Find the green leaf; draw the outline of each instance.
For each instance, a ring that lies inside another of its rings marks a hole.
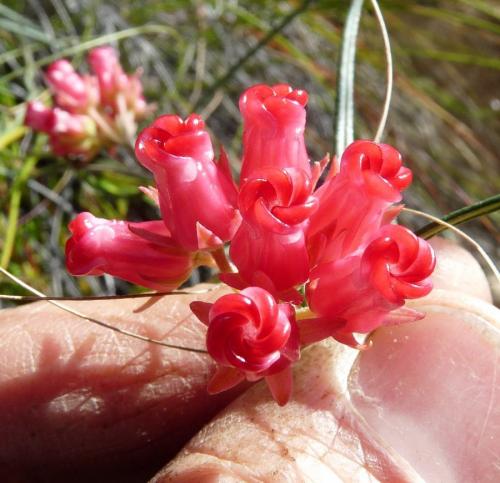
[[[362,8],[363,6],[363,0],[352,0],[348,13],[344,29],[341,46],[341,53],[339,61],[337,91],[336,125],[335,130],[336,147],[335,152],[339,158],[345,149],[354,139],[354,88],[356,45]]]
[[[442,220],[454,226],[471,220],[484,215],[500,210],[500,194],[496,195],[474,204],[465,207],[455,211],[451,212],[443,217]],[[428,239],[446,230],[447,227],[434,222],[428,224],[416,231],[417,235],[425,239]]]

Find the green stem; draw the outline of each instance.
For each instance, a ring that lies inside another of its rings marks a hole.
[[[221,247],[211,252],[212,257],[214,260],[221,273],[230,273],[233,271],[228,259],[223,248],[225,247]]]
[[[442,220],[454,226],[471,220],[478,217],[500,210],[500,193],[491,197],[474,204],[465,207],[455,211],[451,212],[443,217]],[[446,230],[447,227],[434,222],[428,224],[416,231],[417,235],[425,239],[428,239]]]
[[[38,158],[33,156],[27,158],[14,182],[12,187],[9,208],[6,234],[5,235],[1,259],[0,260],[0,267],[4,268],[8,267],[13,252],[19,216],[21,200],[23,189],[32,171],[36,165]]]
[[[304,307],[296,310],[296,320],[301,320],[314,318],[316,316],[308,307]]]
[[[26,133],[27,129],[25,126],[18,126],[11,129],[6,132],[0,136],[0,150],[5,149],[9,145],[19,139]]]

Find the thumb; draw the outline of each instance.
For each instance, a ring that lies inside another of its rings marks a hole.
[[[325,341],[305,350],[301,361],[294,370],[294,396],[290,403],[281,409],[273,402],[262,383],[256,385],[229,406],[208,426],[204,428],[153,481],[158,482],[174,481],[179,482],[227,480],[232,481],[469,481],[497,481],[498,446],[495,435],[500,424],[500,387],[496,376],[500,351],[500,312],[488,303],[455,290],[445,290],[447,277],[443,276],[439,289],[414,307],[429,314],[424,320],[415,323],[381,329],[375,332],[371,349],[361,353],[332,341]],[[453,265],[462,270],[462,252],[444,243],[436,256],[450,263],[440,271],[453,275]],[[484,276],[470,258],[463,272],[477,280]]]

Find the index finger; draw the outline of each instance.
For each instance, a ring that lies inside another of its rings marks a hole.
[[[132,467],[148,474],[168,459],[193,434],[235,394],[229,393],[214,397],[206,393],[206,382],[212,370],[212,362],[207,355],[171,349],[133,339],[91,324],[43,301],[0,312],[0,425],[3,434],[0,440],[0,459],[5,463],[1,471],[7,476],[17,475],[30,480],[42,474],[53,479],[57,473],[63,480],[74,472],[85,481],[87,476],[111,469],[116,476],[120,471],[129,474]],[[134,299],[69,303],[72,307],[116,326],[150,337],[189,347],[204,348],[204,326],[191,315],[188,304],[196,299],[213,300],[225,291],[219,287],[203,295],[172,295],[164,297],[142,310],[146,299]]]

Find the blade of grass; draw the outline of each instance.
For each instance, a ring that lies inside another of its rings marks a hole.
[[[32,20],[20,14],[15,11],[4,5],[0,4],[0,15],[16,23],[26,25],[33,27],[36,27]]]
[[[477,55],[477,53],[454,52],[438,50],[422,49],[418,50],[414,49],[404,49],[405,54],[414,57],[425,58],[467,65],[471,65],[500,70],[500,59],[493,57],[486,57]]]
[[[336,146],[335,150],[338,160],[348,144],[352,142],[354,138],[354,88],[356,45],[363,2],[363,0],[352,0],[347,17],[342,38],[338,72],[336,113],[335,134]]]
[[[500,193],[494,196],[452,212],[442,217],[442,220],[451,225],[457,225],[474,219],[481,216],[500,210]],[[417,230],[416,234],[424,239],[428,239],[446,230],[447,227],[436,222],[432,222]]]
[[[383,39],[386,59],[386,91],[383,110],[376,133],[374,138],[374,142],[378,143],[380,142],[386,125],[391,101],[393,86],[393,67],[392,54],[389,36],[382,12],[378,4],[377,0],[371,0],[371,3],[376,15],[379,24]]]
[[[54,61],[63,57],[68,57],[107,43],[118,41],[128,38],[143,35],[159,34],[163,33],[175,36],[179,35],[175,29],[164,25],[156,25],[145,25],[127,29],[97,37],[88,41],[82,42],[61,50],[48,56],[44,57],[33,63],[33,68],[39,68],[49,64]],[[8,82],[24,74],[25,68],[23,67],[15,70],[3,76],[0,80],[4,82]]]
[[[38,161],[38,158],[34,156],[28,156],[23,164],[21,169],[12,186],[11,192],[6,233],[4,239],[2,254],[0,261],[0,267],[6,268],[9,265],[14,246],[20,210],[20,204],[23,190],[33,169]]]
[[[25,126],[17,126],[4,133],[0,137],[0,152],[4,149],[9,145],[14,142],[18,140],[26,133],[27,129]]]
[[[54,39],[45,33],[32,27],[28,25],[21,25],[15,22],[4,18],[0,18],[0,28],[15,34],[22,37],[25,37],[48,44],[54,42]]]
[[[500,283],[500,274],[494,263],[482,247],[471,237],[453,225],[449,223],[438,218],[423,212],[405,207],[402,211],[405,212],[414,214],[431,220],[435,223],[441,225],[446,229],[450,229],[459,236],[466,240],[474,246],[478,251],[495,276],[497,283]]]

